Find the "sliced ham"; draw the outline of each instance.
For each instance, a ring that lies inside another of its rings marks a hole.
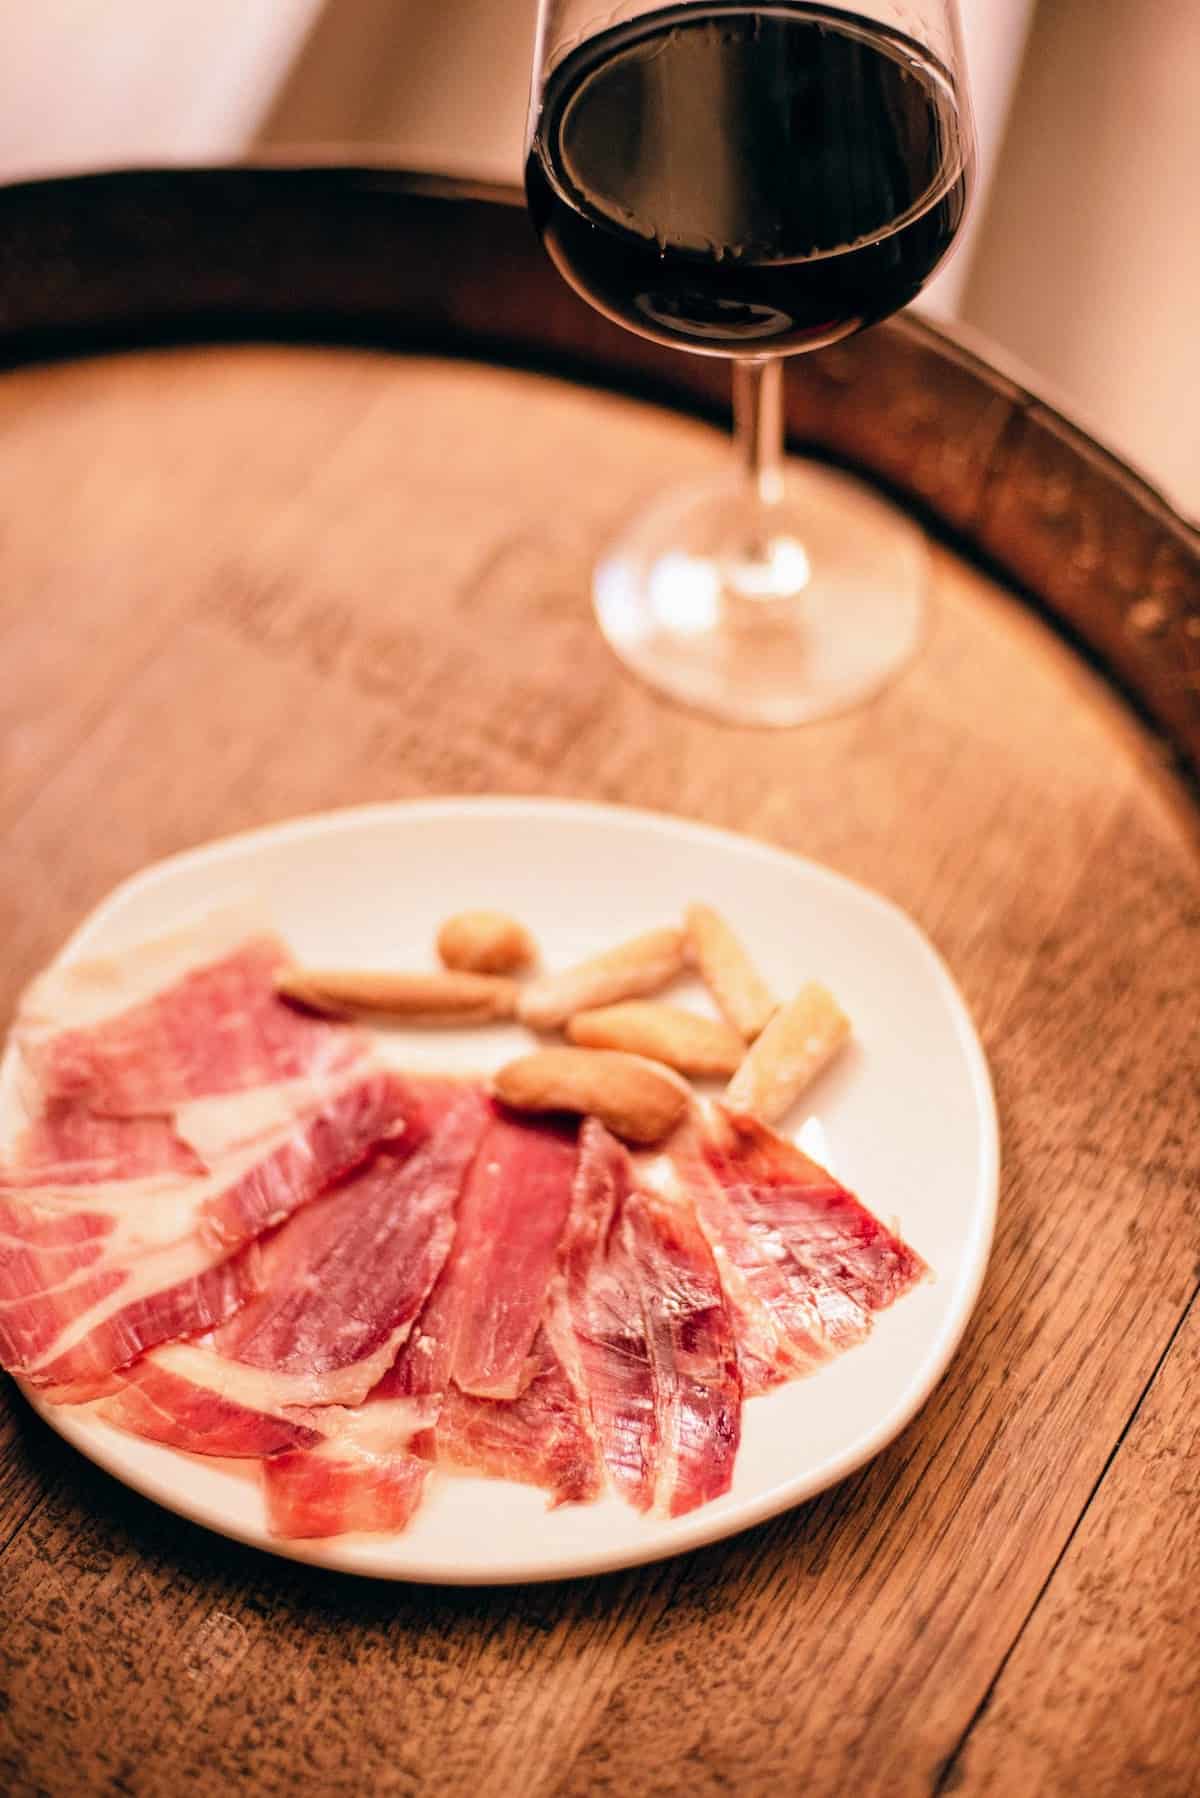
[[[808,1373],[830,1357],[861,1342],[870,1331],[872,1314],[890,1305],[928,1272],[922,1260],[817,1162],[755,1120],[716,1110],[703,1134],[692,1134],[674,1150],[681,1185],[692,1195],[701,1226],[711,1244],[736,1324],[747,1393],[763,1391],[778,1380]]]
[[[421,1375],[428,1389],[452,1381],[464,1393],[487,1398],[516,1398],[532,1377],[530,1357],[545,1307],[546,1294],[570,1200],[577,1153],[574,1135],[546,1124],[517,1122],[495,1111],[461,1196],[454,1252],[421,1333],[427,1364]]]
[[[262,1250],[263,1291],[215,1334],[214,1347],[227,1359],[268,1372],[280,1387],[281,1402],[292,1404],[359,1404],[392,1363],[444,1265],[454,1236],[456,1203],[487,1126],[488,1110],[482,1094],[470,1089],[456,1095],[442,1121],[425,1143],[406,1157],[383,1151],[364,1169],[305,1208],[267,1241]]]
[[[625,1246],[640,1292],[653,1374],[657,1444],[653,1506],[662,1515],[679,1516],[725,1493],[731,1485],[741,1426],[742,1387],[732,1321],[725,1303],[712,1252],[688,1205],[666,1202],[643,1191],[635,1191],[624,1217]]]
[[[262,1287],[261,1254],[255,1239],[313,1200],[405,1127],[404,1084],[388,1073],[373,1070],[334,1088],[276,1136],[248,1144],[206,1176],[164,1176],[0,1197],[0,1362],[60,1400],[89,1398],[106,1389],[111,1374],[157,1344],[209,1330],[229,1317]]]
[[[284,945],[269,932],[246,933],[247,918],[238,911],[139,947],[136,952],[52,968],[25,994],[14,1034],[22,1069],[22,1092],[29,1113],[39,1116],[55,1103],[69,1102],[109,1118],[167,1115],[183,1102],[302,1078],[321,1082],[345,1068],[362,1050],[358,1035],[297,1011],[276,997],[273,976],[291,960]]]
[[[654,1500],[657,1435],[654,1381],[649,1339],[634,1268],[627,1253],[622,1226],[633,1183],[632,1163],[620,1144],[599,1125],[589,1119],[581,1134],[579,1162],[561,1256],[561,1283],[551,1313],[551,1328],[556,1346],[576,1386],[587,1394],[589,1412],[609,1476],[618,1493],[639,1509],[648,1509]]]
[[[108,1389],[114,1373],[154,1346],[219,1327],[260,1290],[267,1275],[257,1241],[417,1122],[413,1089],[374,1063],[367,1038],[344,1027],[301,1017],[275,996],[274,975],[287,953],[269,934],[235,935],[246,919],[223,916],[120,957],[54,968],[29,989],[15,1027],[16,1069],[7,1094],[8,1145],[0,1159],[0,1362],[60,1400],[87,1400]]]
[[[555,1503],[593,1496],[599,1487],[599,1461],[583,1407],[541,1325],[577,1163],[574,1134],[542,1122],[516,1122],[494,1107],[460,1197],[453,1249],[410,1335],[365,1402],[337,1418],[339,1503],[349,1502],[355,1457],[361,1458],[363,1480],[373,1489],[389,1451],[406,1460],[412,1447],[427,1461],[447,1468],[545,1487]],[[287,1480],[308,1481],[309,1471],[298,1453],[284,1470],[272,1465],[266,1478],[277,1492]],[[511,1396],[483,1396],[463,1390],[468,1381]],[[312,1452],[322,1464],[331,1458],[324,1449]]]
[[[439,1401],[428,1397],[387,1396],[379,1387],[365,1403],[351,1408],[332,1406],[299,1415],[320,1432],[317,1444],[292,1448],[262,1460],[261,1469],[269,1528],[280,1537],[322,1537],[348,1532],[393,1533],[404,1529],[419,1506],[432,1467],[428,1457],[415,1454],[412,1445],[435,1420]]]
[[[709,1245],[686,1204],[656,1196],[639,1183],[629,1154],[593,1119],[583,1128],[579,1167],[563,1251],[563,1271],[552,1329],[568,1372],[587,1395],[592,1423],[613,1485],[636,1508],[677,1516],[729,1489],[740,1434],[741,1384],[732,1324]]]
[[[405,1528],[419,1507],[431,1469],[427,1463],[390,1445],[380,1454],[352,1440],[327,1439],[318,1448],[282,1452],[263,1463],[263,1483],[269,1529],[280,1538],[319,1538],[353,1532],[396,1533]]]
[[[603,1487],[602,1464],[582,1396],[572,1383],[545,1330],[539,1331],[533,1345],[523,1391],[514,1401],[477,1398],[451,1385],[443,1396],[434,1425],[414,1439],[413,1451],[446,1469],[540,1486],[550,1492],[554,1504],[594,1499]]]
[[[421,1083],[417,1090],[423,1140],[415,1129],[282,1225],[259,1247],[259,1291],[226,1323],[198,1343],[165,1345],[136,1362],[100,1410],[111,1421],[192,1452],[224,1455],[273,1453],[281,1427],[304,1424],[303,1441],[315,1445],[325,1433],[319,1407],[359,1405],[391,1365],[443,1266],[453,1238],[456,1200],[489,1119],[487,1103],[477,1090],[447,1083]],[[407,1434],[429,1414],[421,1412]]]
[[[52,1103],[16,1140],[8,1165],[0,1165],[0,1191],[86,1185],[166,1173],[202,1174],[206,1166],[196,1151],[180,1138],[170,1117],[108,1118],[95,1115],[83,1104],[65,1100]]]
[[[116,1390],[97,1406],[98,1415],[133,1434],[181,1450],[225,1457],[258,1459],[287,1450],[318,1447],[322,1433],[306,1421],[303,1411],[288,1413],[275,1407],[269,1391],[247,1391],[212,1347],[210,1339],[194,1343],[174,1343],[144,1356],[124,1373]]]

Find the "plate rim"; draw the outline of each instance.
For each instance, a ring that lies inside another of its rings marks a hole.
[[[405,1540],[402,1533],[377,1537],[357,1535],[295,1540],[276,1539],[218,1514],[207,1503],[183,1502],[168,1484],[121,1461],[120,1433],[96,1419],[50,1403],[19,1378],[14,1382],[34,1411],[64,1440],[109,1475],[151,1502],[207,1530],[274,1556],[330,1571],[395,1582],[462,1587],[538,1584],[595,1576],[676,1556],[743,1533],[835,1486],[865,1465],[900,1435],[939,1386],[975,1311],[993,1247],[999,1199],[1000,1143],[995,1091],[983,1046],[966,1001],[931,937],[894,900],[832,867],[757,836],[682,815],[618,803],[530,794],[432,796],[334,807],[248,828],[173,852],[131,873],[107,893],[73,929],[46,966],[62,966],[86,953],[89,942],[131,898],[182,870],[235,857],[249,847],[428,817],[518,814],[591,816],[744,854],[794,872],[797,867],[830,891],[850,894],[900,928],[927,963],[953,1022],[955,1039],[967,1067],[980,1136],[973,1205],[976,1220],[956,1272],[950,1311],[900,1399],[839,1453],[805,1474],[780,1481],[741,1503],[735,1521],[702,1507],[685,1518],[659,1521],[672,1531],[670,1539],[589,1551],[575,1550],[568,1567],[506,1564],[466,1569],[433,1559],[417,1567],[378,1565],[377,1552]],[[8,1043],[0,1073],[13,1051]]]

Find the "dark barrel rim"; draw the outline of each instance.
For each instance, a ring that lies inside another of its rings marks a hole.
[[[606,322],[573,295],[544,258],[515,189],[393,167],[357,150],[352,165],[327,147],[230,167],[127,170],[34,180],[0,187],[0,362],[5,366],[153,344],[253,338],[364,344],[500,360],[610,386],[714,418],[727,413],[728,372],[720,361],[663,350]],[[999,573],[1119,686],[1193,773],[1200,773],[1200,530],[1126,463],[967,340],[910,312],[829,350],[791,359],[786,383],[789,441],[873,479],[979,563]]]

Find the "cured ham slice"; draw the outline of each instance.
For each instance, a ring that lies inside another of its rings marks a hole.
[[[492,1398],[515,1398],[533,1376],[531,1353],[545,1307],[546,1296],[569,1206],[577,1153],[574,1135],[548,1125],[516,1122],[496,1110],[461,1196],[454,1250],[410,1354],[407,1369],[397,1369],[397,1380],[410,1379],[412,1390],[441,1390],[452,1380],[463,1393]]]
[[[363,1481],[376,1488],[389,1451],[405,1459],[411,1451],[439,1466],[546,1487],[556,1503],[594,1496],[600,1485],[600,1464],[581,1401],[541,1325],[571,1194],[577,1152],[573,1134],[542,1123],[516,1122],[494,1107],[461,1195],[453,1250],[409,1338],[363,1404],[337,1419],[338,1504],[350,1502],[355,1457],[361,1457]],[[289,1479],[307,1482],[313,1473],[296,1454],[283,1469],[272,1463],[266,1477],[277,1493]],[[468,1380],[510,1396],[483,1396],[463,1390]],[[313,1459],[326,1462],[330,1455],[319,1449]]]
[[[42,1186],[76,1186],[165,1173],[201,1174],[206,1170],[197,1152],[181,1139],[168,1117],[100,1118],[81,1104],[61,1100],[52,1104],[19,1138],[10,1166],[0,1166],[0,1189],[27,1189]]]
[[[625,1216],[626,1251],[635,1270],[642,1301],[653,1374],[657,1444],[653,1506],[660,1513],[677,1517],[725,1493],[731,1484],[741,1428],[742,1387],[731,1318],[725,1303],[711,1250],[689,1207],[635,1192]]]
[[[5,1091],[6,1147],[0,1155],[0,1189],[53,1197],[63,1188],[210,1171],[222,1152],[279,1132],[354,1068],[366,1071],[370,1044],[358,1032],[300,1017],[274,995],[274,971],[288,959],[281,943],[260,930],[243,940],[233,934],[247,925],[245,914],[233,911],[122,956],[51,969],[27,990],[12,1036],[13,1061]]]
[[[262,1287],[260,1235],[306,1205],[405,1128],[404,1084],[390,1074],[374,1070],[328,1090],[306,1113],[265,1141],[251,1141],[205,1176],[157,1177],[0,1196],[0,1362],[58,1399],[78,1401],[106,1391],[111,1374],[148,1349],[179,1336],[200,1334],[223,1322]]]
[[[677,1516],[729,1489],[740,1433],[741,1383],[732,1326],[709,1245],[686,1205],[665,1200],[639,1186],[629,1154],[593,1119],[582,1132],[580,1160],[562,1258],[562,1279],[552,1329],[568,1371],[587,1394],[591,1419],[613,1485],[636,1508]]]
[[[106,1117],[164,1116],[186,1101],[299,1079],[324,1081],[361,1054],[361,1037],[290,1008],[275,995],[274,975],[291,960],[283,944],[268,932],[247,933],[247,916],[234,911],[126,954],[52,968],[25,994],[14,1035],[22,1066],[22,1090],[27,1109],[35,1116],[64,1100]]]
[[[153,1346],[220,1326],[258,1292],[267,1276],[257,1240],[416,1123],[414,1091],[374,1063],[365,1036],[296,1013],[276,996],[273,979],[287,952],[267,933],[245,934],[245,915],[232,913],[120,957],[52,969],[29,989],[15,1028],[16,1076],[6,1093],[9,1143],[0,1173],[0,1361],[60,1400],[83,1400],[105,1392],[116,1372]]]
[[[451,1386],[444,1395],[433,1427],[414,1438],[413,1451],[447,1469],[541,1486],[550,1491],[554,1505],[596,1498],[602,1489],[603,1473],[597,1444],[588,1423],[585,1403],[569,1377],[545,1330],[539,1330],[533,1346],[525,1387],[520,1396],[512,1401],[481,1399]]]
[[[124,1232],[105,1240],[112,1219],[85,1215],[64,1219],[17,1214],[0,1205],[0,1361],[57,1402],[84,1402],[110,1390],[114,1370],[130,1362],[149,1345],[208,1328],[228,1317],[258,1289],[256,1250],[216,1262],[188,1242],[167,1244],[139,1258],[136,1268],[125,1265],[119,1243]],[[61,1248],[62,1229],[79,1225],[79,1239]]]
[[[872,1314],[890,1305],[928,1272],[919,1256],[881,1223],[824,1168],[754,1119],[717,1110],[705,1134],[688,1139],[675,1153],[676,1166],[715,1254],[723,1286],[735,1317],[747,1392],[761,1392],[778,1380],[810,1372],[823,1361],[863,1340],[870,1330]]]
[[[229,1378],[225,1363],[204,1340],[198,1344],[178,1343],[145,1356],[125,1373],[116,1392],[97,1406],[98,1413],[107,1421],[143,1438],[182,1450],[235,1458],[262,1458],[290,1449],[312,1448],[321,1444],[322,1436],[299,1411],[288,1414],[271,1408],[270,1395],[255,1395],[256,1403]]]
[[[321,1537],[352,1530],[382,1532],[403,1529],[418,1506],[436,1454],[431,1431],[442,1408],[453,1346],[446,1294],[450,1290],[444,1273],[393,1363],[358,1406],[292,1414],[298,1419],[308,1416],[318,1428],[317,1442],[264,1460],[261,1470],[270,1529],[283,1537]],[[425,1452],[417,1456],[414,1444],[424,1439]]]
[[[269,1529],[280,1538],[319,1538],[351,1532],[397,1533],[407,1526],[420,1504],[431,1469],[427,1462],[399,1450],[390,1442],[380,1454],[358,1442],[330,1438],[314,1450],[284,1451],[263,1463],[263,1484]]]
[[[460,1304],[452,1372],[453,1382],[462,1393],[494,1399],[515,1399],[531,1378],[529,1363],[570,1202],[576,1159],[575,1138],[544,1124],[533,1127],[496,1115],[463,1194],[459,1223],[461,1248],[453,1258]]]
[[[622,1225],[633,1182],[630,1158],[604,1128],[589,1120],[582,1130],[579,1163],[561,1257],[562,1278],[550,1321],[554,1340],[578,1387],[587,1394],[589,1412],[609,1476],[620,1495],[644,1511],[654,1501],[656,1440],[655,1395],[648,1334],[635,1278],[625,1246]]]
[[[167,1344],[136,1362],[101,1409],[109,1420],[153,1438],[197,1453],[268,1455],[281,1446],[315,1446],[328,1432],[322,1408],[358,1406],[391,1365],[443,1266],[453,1237],[456,1199],[489,1120],[488,1106],[480,1092],[448,1083],[424,1083],[416,1090],[423,1141],[414,1130],[284,1224],[260,1246],[258,1266],[260,1288],[229,1322],[195,1344]],[[404,1437],[429,1418],[429,1410],[406,1415]],[[306,1426],[283,1441],[280,1432]]]
[[[383,1151],[365,1169],[307,1207],[266,1242],[260,1255],[264,1290],[214,1335],[214,1347],[228,1360],[269,1372],[285,1404],[356,1404],[363,1399],[394,1360],[445,1262],[455,1233],[455,1206],[486,1129],[488,1110],[482,1094],[470,1089],[457,1096],[444,1120],[424,1144],[405,1158]]]

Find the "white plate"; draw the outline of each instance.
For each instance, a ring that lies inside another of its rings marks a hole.
[[[748,1403],[732,1492],[680,1520],[646,1519],[615,1498],[548,1512],[541,1492],[505,1483],[434,1475],[423,1509],[404,1534],[284,1544],[268,1535],[258,1486],[232,1463],[207,1461],[129,1437],[82,1413],[32,1400],[54,1429],[110,1473],[162,1505],[231,1537],[306,1561],[373,1576],[462,1584],[536,1580],[595,1573],[679,1552],[741,1530],[810,1497],[855,1469],[895,1437],[931,1392],[958,1343],[981,1283],[993,1231],[998,1171],[997,1125],[986,1063],[966,1008],[943,964],[919,930],[892,904],[834,873],[746,838],[658,815],[583,804],[504,799],[439,801],[371,807],[299,820],[191,851],[141,873],[112,894],[63,948],[62,960],[121,949],[220,903],[260,893],[297,954],[318,964],[424,965],[438,922],[454,909],[480,903],[507,908],[532,926],[549,965],[562,965],[620,937],[678,917],[691,898],[705,898],[734,919],[773,986],[783,993],[816,976],[834,990],[856,1025],[855,1046],[821,1080],[785,1127],[918,1250],[937,1275],[878,1318],[871,1338],[809,1379]],[[529,1043],[520,1031],[389,1032],[385,1050],[402,1065],[488,1071]]]

